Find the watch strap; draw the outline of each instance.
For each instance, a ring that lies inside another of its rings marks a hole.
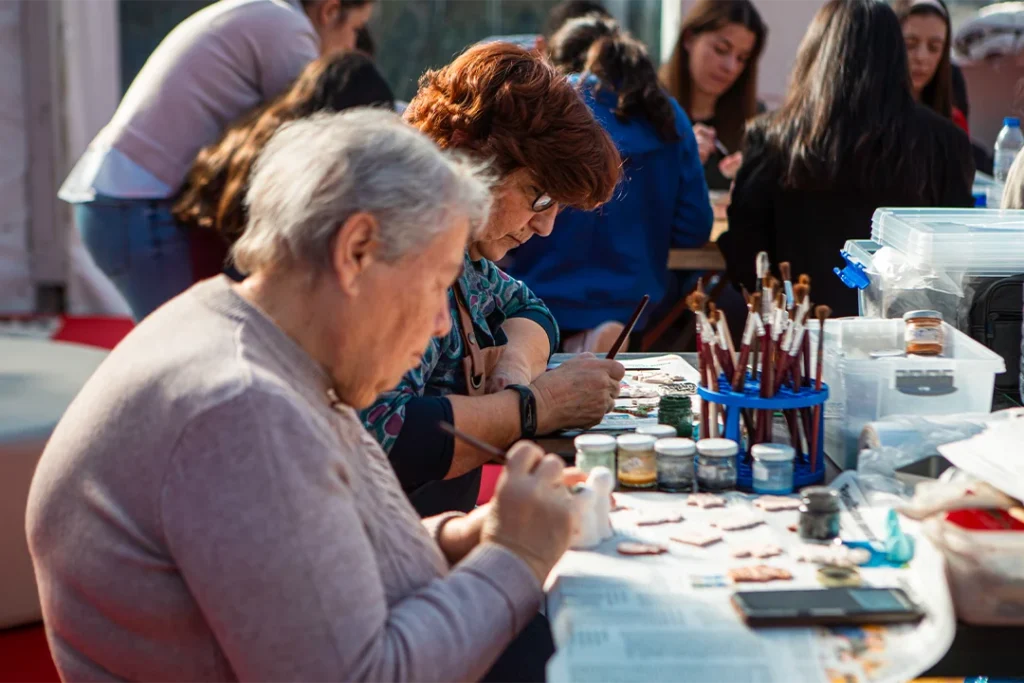
[[[532,391],[529,387],[522,385],[510,385],[505,388],[518,392],[519,398],[520,417],[521,435],[522,438],[532,438],[536,436],[537,426],[537,418],[536,399]]]

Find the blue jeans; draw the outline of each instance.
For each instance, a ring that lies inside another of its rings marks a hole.
[[[191,286],[193,279],[192,259],[188,234],[171,215],[171,200],[120,199],[97,196],[92,202],[74,204],[75,217],[82,239],[97,265],[111,280],[126,300],[137,322],[164,303]]]

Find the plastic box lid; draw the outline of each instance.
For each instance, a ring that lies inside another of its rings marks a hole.
[[[919,208],[879,208],[872,218],[872,240],[883,246],[889,246],[903,253],[911,262],[937,269],[992,275],[1006,275],[1024,272],[1024,210]]]

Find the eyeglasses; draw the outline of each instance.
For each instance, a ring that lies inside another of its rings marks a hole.
[[[543,212],[552,207],[555,203],[554,199],[551,196],[544,192],[539,192],[537,196],[533,201],[531,207],[534,212],[539,213]]]

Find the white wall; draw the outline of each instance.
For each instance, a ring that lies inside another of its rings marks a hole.
[[[62,32],[65,76],[63,98],[66,125],[65,136],[66,147],[64,156],[71,167],[86,149],[91,140],[110,119],[120,100],[120,44],[117,0],[62,0]],[[84,315],[89,314],[129,315],[129,308],[113,285],[94,264],[72,224],[65,247],[69,250],[67,301],[69,313]]]
[[[30,0],[16,0],[12,2],[0,2],[0,313],[29,313],[34,307],[34,288],[31,278],[28,245],[27,164],[25,109],[21,31],[22,4]]]
[[[771,107],[776,106],[784,95],[797,49],[809,23],[825,0],[755,0],[755,5],[768,27],[768,40],[759,65],[759,96]],[[662,25],[662,61],[667,59],[675,45],[680,21],[693,4],[695,0],[663,0]]]

